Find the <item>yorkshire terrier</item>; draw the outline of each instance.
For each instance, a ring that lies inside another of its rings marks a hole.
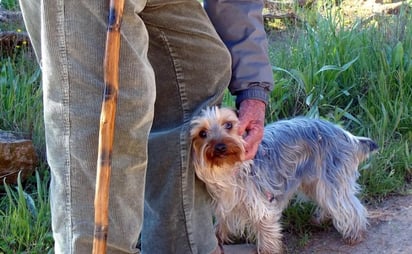
[[[301,117],[274,122],[265,127],[263,139],[254,160],[244,161],[244,139],[238,133],[239,120],[235,111],[227,108],[212,107],[206,109],[191,122],[191,133],[193,158],[196,174],[205,184],[212,197],[217,221],[217,235],[221,242],[231,242],[235,237],[239,237],[256,241],[258,253],[281,253],[283,249],[280,219],[283,211],[296,193],[301,193],[317,203],[316,221],[320,222],[331,218],[334,226],[348,244],[354,244],[363,240],[367,225],[367,210],[356,196],[360,189],[356,181],[359,176],[358,166],[373,152],[378,150],[377,144],[369,138],[355,136],[330,122]]]

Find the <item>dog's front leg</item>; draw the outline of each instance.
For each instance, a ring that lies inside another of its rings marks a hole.
[[[281,230],[281,226],[279,222],[280,217],[280,213],[276,213],[263,217],[256,225],[256,233],[258,252],[260,254],[266,254],[283,253],[283,247]]]
[[[219,220],[218,224],[216,226],[216,235],[218,239],[218,240],[221,244],[233,242],[231,240],[232,235],[233,237],[233,232],[231,232],[227,224],[228,222],[225,220]]]

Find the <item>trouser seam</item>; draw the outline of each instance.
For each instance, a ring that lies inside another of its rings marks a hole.
[[[65,219],[67,222],[65,224],[67,236],[66,242],[70,243],[65,246],[70,249],[67,252],[72,253],[73,251],[71,242],[73,238],[72,221],[71,216],[66,216],[70,214],[71,206],[71,188],[70,184],[71,174],[72,173],[70,167],[71,163],[70,156],[70,110],[70,88],[68,70],[68,62],[66,41],[65,24],[65,16],[64,3],[60,1],[57,5],[58,11],[61,14],[57,14],[58,45],[61,62],[61,72],[62,92],[63,96],[62,101],[63,106],[64,136],[64,141],[67,145],[66,144],[65,157],[65,185],[69,188],[65,188],[66,192],[66,199],[64,200],[65,210]]]
[[[188,240],[191,254],[195,248],[195,242],[192,235],[192,230],[190,226],[191,220],[187,210],[189,209],[190,205],[186,203],[187,197],[185,197],[185,193],[187,193],[187,189],[184,184],[188,177],[186,175],[188,170],[184,163],[184,158],[187,151],[184,145],[186,143],[184,135],[184,126],[181,131],[180,138],[180,146],[181,156],[180,160],[181,178],[181,184],[182,206],[185,223],[185,227],[186,233]],[[188,110],[186,106],[187,98],[186,93],[184,87],[184,78],[182,69],[178,61],[178,58],[165,33],[157,27],[156,28],[159,32],[160,36],[166,47],[172,63],[176,77],[176,82],[179,94],[180,104],[184,123],[188,116]]]

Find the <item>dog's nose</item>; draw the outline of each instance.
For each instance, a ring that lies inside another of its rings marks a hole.
[[[217,155],[221,155],[225,154],[225,153],[227,150],[227,148],[225,144],[223,143],[217,143],[214,147],[215,154]]]

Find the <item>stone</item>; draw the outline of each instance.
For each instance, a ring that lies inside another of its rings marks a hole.
[[[17,183],[18,174],[21,172],[21,181],[27,179],[27,177],[31,176],[37,164],[38,160],[36,152],[33,144],[31,140],[18,137],[18,136],[10,132],[7,132],[0,130],[0,180],[2,184],[5,177],[6,183],[11,184]]]

